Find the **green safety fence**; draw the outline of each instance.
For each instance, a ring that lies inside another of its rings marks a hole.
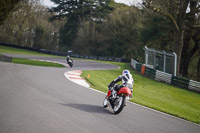
[[[141,63],[137,63],[136,66],[136,70],[141,72],[142,64]]]
[[[190,80],[186,79],[173,76],[172,75],[171,84],[173,85],[180,86],[180,87],[188,89],[189,84]]]
[[[159,79],[161,79],[157,81],[164,81],[168,83],[172,85],[173,85],[183,88],[192,90],[200,92],[200,82],[194,81],[184,78],[182,78],[174,76],[169,76],[169,74],[167,75],[163,72],[155,71],[157,70],[147,67],[145,67],[144,75],[149,78],[154,79],[156,80],[156,76]],[[135,69],[140,72],[142,73],[142,65],[144,64],[138,63],[135,64],[136,68]],[[164,77],[164,80],[163,79]]]
[[[3,55],[0,54],[0,61],[7,62],[12,62],[12,57],[10,57]]]
[[[145,76],[149,77],[150,78],[155,79],[156,71],[156,70],[151,68],[145,67]]]

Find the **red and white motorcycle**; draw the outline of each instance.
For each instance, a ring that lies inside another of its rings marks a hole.
[[[103,106],[104,108],[108,107],[109,103],[110,104],[115,114],[117,114],[121,112],[123,109],[125,105],[126,107],[126,100],[128,100],[132,97],[132,93],[130,88],[126,87],[122,87],[118,92],[116,91],[111,88],[111,90],[108,90],[107,96],[105,98],[103,102]],[[111,95],[112,92],[112,97]]]

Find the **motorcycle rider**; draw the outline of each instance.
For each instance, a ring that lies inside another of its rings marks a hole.
[[[69,60],[70,60],[73,62],[72,58],[71,60],[70,58],[70,56],[68,54],[66,60],[68,64]]]
[[[118,92],[122,87],[127,87],[131,89],[131,93],[133,91],[133,87],[134,81],[131,74],[130,74],[129,70],[123,70],[122,73],[123,74],[119,76],[111,82],[108,86],[109,89],[108,92],[107,96],[109,97],[113,91],[114,90]],[[118,84],[115,83],[119,83],[117,82],[122,81],[122,85]]]

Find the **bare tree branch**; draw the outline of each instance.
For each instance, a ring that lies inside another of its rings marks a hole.
[[[149,9],[153,11],[158,13],[167,17],[173,22],[175,26],[178,31],[180,30],[180,28],[177,23],[177,22],[173,16],[167,12],[166,12],[159,8],[152,6],[151,2],[152,4],[152,2],[151,0],[149,4],[144,2],[143,3],[144,6]]]

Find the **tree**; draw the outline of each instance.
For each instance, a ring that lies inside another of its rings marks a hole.
[[[186,39],[187,34],[185,33],[192,34],[189,32],[187,32],[187,29],[193,29],[194,27],[194,22],[195,22],[197,18],[195,17],[196,15],[199,11],[200,6],[199,5],[199,0],[173,0],[175,1],[168,0],[164,1],[158,0],[145,0],[145,1],[143,4],[145,7],[151,10],[164,16],[170,20],[174,25],[173,30],[173,51],[175,51],[178,57],[177,62],[177,74],[179,74],[180,73],[185,75],[181,69],[181,64],[182,54],[184,51],[185,53],[187,49],[184,49],[186,44],[185,44],[187,40]],[[192,24],[191,26],[187,25],[187,23],[191,23]],[[190,6],[190,10],[188,10],[189,8],[189,4]],[[191,16],[194,19],[190,19]],[[196,6],[191,6],[194,5]],[[192,43],[187,43],[190,44]],[[184,40],[185,38],[185,42]]]
[[[3,24],[3,23],[9,14],[11,12],[16,8],[18,3],[23,0],[0,0],[0,6],[1,4],[0,9],[0,25]]]
[[[39,26],[38,25],[35,29],[35,34],[34,43],[33,47],[36,49],[38,49],[42,48],[43,43],[42,39],[43,41],[44,31],[43,27]]]
[[[61,43],[62,45],[66,45],[69,47],[71,47],[72,41],[77,37],[78,29],[79,31],[81,21],[86,20],[90,20],[101,21],[104,15],[111,9],[108,5],[109,4],[109,0],[50,0],[59,6],[55,7],[54,7],[49,11],[57,13],[50,19],[52,20],[65,18],[67,19],[64,27],[63,28],[65,29],[61,29]]]
[[[59,40],[60,38],[59,45],[62,47],[70,48],[72,45],[73,40],[77,37],[77,33],[79,28],[79,23],[81,23],[76,21],[78,20],[71,18],[60,28],[60,33]]]
[[[198,2],[193,0],[191,2],[190,0],[190,5],[188,8],[188,10],[190,10],[186,15],[185,31],[184,38],[183,48],[181,57],[180,72],[183,76],[187,77],[188,75],[188,70],[190,66],[192,66],[198,68],[194,71],[197,71],[196,74],[200,72],[198,69],[199,66],[198,65],[197,66],[198,62],[197,60],[194,65],[193,61],[192,63],[193,58],[198,58],[198,56],[195,56],[196,53],[198,53],[198,49],[200,49],[200,28],[199,17],[200,19],[198,12],[200,6]],[[197,55],[199,55],[199,60],[200,58],[200,54]],[[193,73],[192,71],[191,73]],[[189,75],[191,75],[190,73]]]
[[[155,13],[150,12],[146,9],[142,9],[142,18],[143,18],[141,22],[142,26],[141,31],[141,42],[145,44],[146,46],[160,50],[162,50],[171,51],[172,49],[170,44],[172,44],[172,38],[171,40],[172,35],[172,31],[173,23],[169,20],[158,14],[153,14]]]
[[[85,29],[87,27],[89,28],[81,35],[83,36],[85,35],[87,39],[83,42],[87,42],[88,45],[86,47],[91,51],[90,53],[94,55],[103,56],[110,56],[119,57],[130,58],[137,55],[136,52],[139,45],[138,40],[139,36],[139,32],[137,28],[139,24],[138,18],[140,18],[141,12],[135,7],[125,7],[117,8],[106,17],[105,22],[104,22],[100,25],[93,23],[89,23],[89,21],[87,25],[84,25]]]
[[[33,14],[29,13],[31,12],[31,7],[27,1],[20,1],[18,4],[18,9],[12,12],[12,13],[7,16],[7,18],[1,26],[1,41],[7,42],[8,43],[12,43],[24,46],[28,43],[26,42],[25,41],[27,36],[26,36],[29,31],[29,25],[30,27],[28,20],[29,19],[31,18]]]
[[[58,35],[59,28],[63,25],[63,21],[55,21],[51,23],[49,21],[50,16],[51,18],[51,14],[49,13],[47,8],[41,5],[39,0],[25,0],[20,2],[19,1],[17,10],[16,10],[9,14],[7,18],[1,26],[0,24],[0,41],[4,43],[8,43],[17,45],[22,46],[29,47],[42,48],[54,50],[58,50],[59,46],[58,45],[59,40]]]

